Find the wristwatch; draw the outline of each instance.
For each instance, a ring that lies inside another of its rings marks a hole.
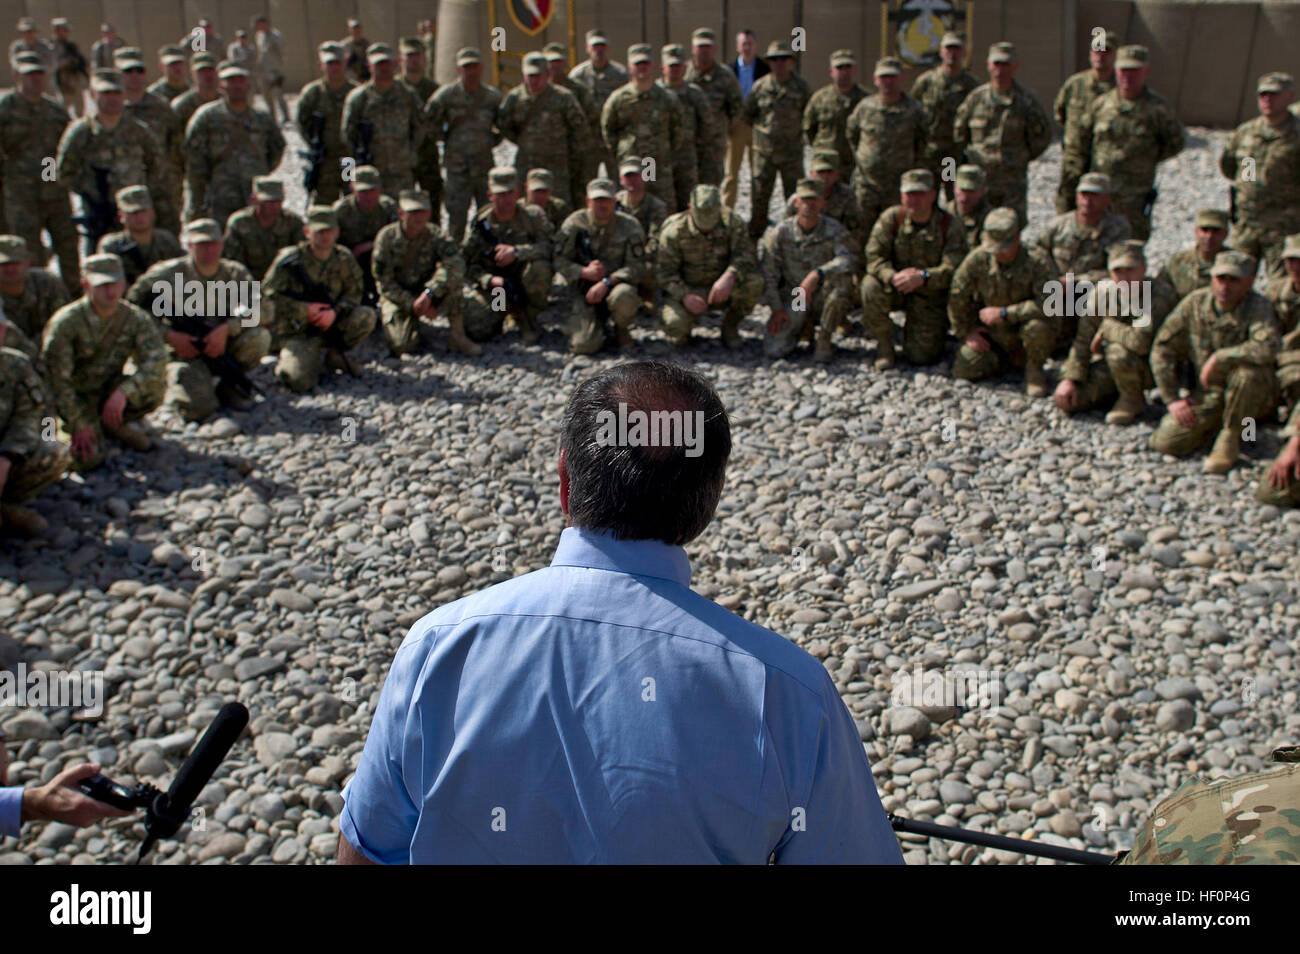
[[[1006,319],[1008,314],[1006,306],[1002,306],[1000,316],[1004,320]]]
[[[923,283],[928,282],[929,276],[928,269],[923,268],[922,273]]]
[[[820,280],[824,280],[824,271],[822,267],[817,267],[815,270]]]
[[[601,280],[609,290],[613,288],[613,284],[609,278],[610,277],[605,277]]]

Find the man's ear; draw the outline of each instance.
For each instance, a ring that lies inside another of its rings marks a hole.
[[[569,512],[569,477],[567,469],[566,450],[561,448],[558,459],[558,471],[560,487],[559,491],[560,497],[560,503],[563,514],[568,518]]]

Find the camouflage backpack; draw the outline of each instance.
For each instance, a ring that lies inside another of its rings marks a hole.
[[[1193,776],[1154,809],[1151,818],[1136,837],[1134,849],[1115,862],[1119,864],[1265,864],[1300,863],[1300,745],[1276,749],[1271,755],[1274,762],[1287,764],[1283,767],[1212,782]]]

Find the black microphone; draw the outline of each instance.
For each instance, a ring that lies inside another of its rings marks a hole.
[[[149,808],[146,823],[147,836],[141,846],[138,858],[142,859],[157,839],[173,836],[189,816],[193,804],[247,725],[250,712],[239,702],[229,702],[223,706],[179,770],[167,792],[158,795]]]

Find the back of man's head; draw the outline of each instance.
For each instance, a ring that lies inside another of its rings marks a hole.
[[[569,483],[568,513],[574,527],[612,533],[616,538],[656,540],[679,547],[698,536],[712,519],[722,491],[731,444],[728,414],[714,390],[703,377],[680,366],[656,362],[637,362],[614,367],[580,384],[570,398],[563,419],[561,441]]]

